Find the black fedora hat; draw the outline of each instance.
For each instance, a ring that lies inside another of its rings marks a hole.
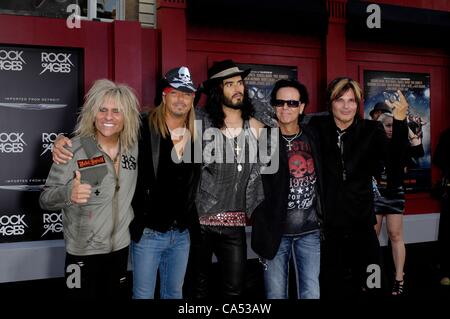
[[[252,69],[241,70],[230,58],[226,60],[214,62],[212,66],[208,70],[208,79],[203,82],[203,86],[207,89],[212,85],[225,79],[240,75],[243,79],[248,76]]]
[[[373,113],[377,111],[381,111],[383,113],[392,113],[392,112],[389,106],[384,102],[380,102],[376,103],[372,110],[369,113],[370,116],[373,117]]]

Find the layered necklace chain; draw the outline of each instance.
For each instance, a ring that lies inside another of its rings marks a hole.
[[[235,159],[238,164],[237,167],[238,172],[241,172],[243,167],[242,166],[240,163],[238,163],[238,158],[239,155],[241,150],[243,150],[239,147],[239,143],[237,140],[237,135],[236,137],[231,134],[227,125],[225,123],[225,128],[227,133],[233,141],[232,143],[230,140],[231,145],[233,149],[233,155]],[[228,138],[225,139],[229,140]]]
[[[286,138],[283,134],[282,137],[287,143],[288,150],[291,151],[292,149],[292,141],[296,139],[299,135],[300,137],[302,133],[302,131],[300,128],[299,131],[295,134],[296,135],[290,138]]]

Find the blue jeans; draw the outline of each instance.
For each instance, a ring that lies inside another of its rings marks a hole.
[[[305,235],[293,236],[283,236],[276,256],[271,260],[267,260],[267,268],[264,272],[264,279],[266,295],[267,299],[288,299],[289,260],[292,252],[293,255],[297,281],[297,297],[301,299],[320,299],[319,275],[320,271],[320,235],[319,230]]]
[[[133,299],[153,299],[154,295],[158,269],[160,277],[160,299],[181,299],[184,280],[189,254],[190,240],[188,229],[180,233],[178,230],[170,230],[164,233],[147,228],[145,228],[141,239],[138,243],[132,242],[131,247],[131,254],[133,269]]]

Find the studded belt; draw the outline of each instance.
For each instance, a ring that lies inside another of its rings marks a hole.
[[[201,225],[216,226],[246,226],[246,216],[244,212],[225,212],[219,213],[214,215],[202,216],[198,219]]]

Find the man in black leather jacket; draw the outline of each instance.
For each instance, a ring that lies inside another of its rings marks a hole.
[[[333,80],[329,85],[327,91],[327,99],[330,116],[313,117],[309,123],[318,136],[317,144],[321,158],[323,182],[321,195],[324,203],[324,215],[321,269],[321,296],[325,298],[360,296],[363,292],[380,293],[381,284],[380,255],[379,243],[374,229],[375,219],[373,212],[372,176],[376,176],[385,163],[389,163],[388,141],[381,123],[361,119],[359,115],[359,107],[362,97],[362,92],[358,83],[352,79],[344,77]],[[402,140],[407,139],[406,114],[409,105],[399,90],[400,101],[392,102],[386,101],[394,116],[393,130],[402,130],[406,136]]]
[[[279,80],[275,85],[271,94],[271,104],[276,110],[280,131],[278,143],[279,151],[274,151],[274,156],[279,156],[279,170],[273,174],[263,174],[262,179],[265,199],[255,210],[252,220],[252,248],[260,257],[265,266],[264,277],[266,297],[270,299],[288,299],[289,260],[292,254],[296,270],[297,284],[297,297],[301,299],[318,299],[320,295],[319,281],[320,259],[320,228],[322,216],[320,190],[320,162],[315,137],[309,126],[300,122],[303,116],[304,109],[309,102],[308,93],[304,85],[295,80]]]

